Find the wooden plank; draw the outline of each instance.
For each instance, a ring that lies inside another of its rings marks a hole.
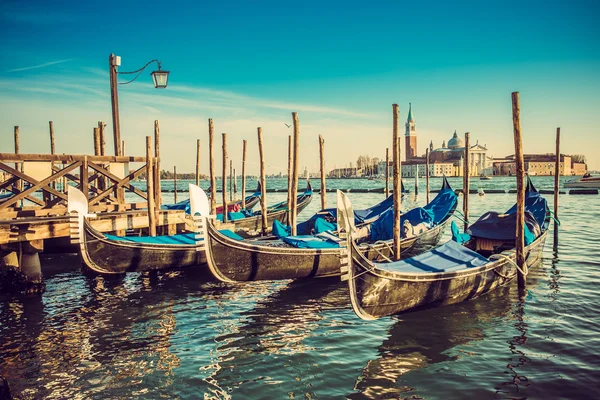
[[[66,162],[83,161],[84,157],[88,157],[88,160],[97,163],[105,163],[114,162],[119,163],[136,162],[145,163],[145,157],[139,156],[98,156],[78,155],[56,154],[24,154],[4,153],[0,153],[0,161],[5,162],[41,161],[62,161]]]

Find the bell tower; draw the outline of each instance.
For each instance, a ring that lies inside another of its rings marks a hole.
[[[417,157],[417,145],[416,126],[415,121],[412,114],[412,106],[409,102],[409,109],[408,116],[406,124],[405,139],[405,149],[406,161],[408,161],[416,157]]]

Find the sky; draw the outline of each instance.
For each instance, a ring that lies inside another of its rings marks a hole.
[[[383,158],[392,141],[392,103],[399,103],[402,135],[410,101],[416,122],[419,154],[433,141],[435,148],[451,138],[455,129],[462,138],[468,130],[472,140],[486,145],[492,157],[502,157],[514,153],[510,92],[520,91],[523,144],[525,153],[554,153],[556,128],[561,127],[561,153],[586,155],[590,169],[600,170],[600,3],[596,1],[511,1],[403,2],[304,1],[298,4],[278,1],[236,2],[129,2],[29,1],[0,0],[0,133],[0,152],[14,152],[13,127],[19,125],[21,153],[49,153],[48,120],[54,121],[57,153],[93,154],[93,128],[101,120],[107,124],[107,148],[112,155],[112,135],[108,56],[112,53],[122,56],[119,71],[134,71],[153,59],[161,60],[163,69],[171,71],[167,89],[154,89],[150,75],[157,65],[152,63],[133,84],[119,85],[121,134],[128,155],[145,155],[145,136],[153,134],[154,119],[161,122],[161,168],[189,172],[195,170],[196,140],[201,139],[201,173],[208,173],[208,118],[214,118],[217,161],[221,154],[221,133],[227,133],[228,151],[239,174],[243,139],[248,141],[248,174],[258,174],[257,126],[263,129],[267,173],[287,172],[287,136],[292,134],[290,112],[298,112],[300,121],[300,165],[316,173],[319,168],[318,135],[325,139],[326,170],[355,163],[359,155]],[[120,75],[121,83],[131,75]]]

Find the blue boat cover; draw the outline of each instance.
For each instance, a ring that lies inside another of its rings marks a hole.
[[[546,200],[541,194],[536,191],[531,192],[527,192],[525,199],[525,209],[531,213],[532,213],[539,226],[541,227],[543,232],[547,229],[549,221],[546,221],[546,216],[548,212],[549,208]],[[506,214],[516,214],[517,210],[517,205],[515,204],[512,208],[507,211]]]
[[[179,202],[172,204],[166,204],[161,206],[161,210],[184,210],[185,214],[190,214],[191,211],[190,206],[190,199],[186,199]],[[259,182],[259,187],[256,192],[250,195],[245,198],[247,202],[256,197],[261,197],[260,184]],[[245,209],[241,211],[246,211]]]
[[[278,238],[282,238],[291,235],[291,228],[277,220],[273,220],[272,230],[272,234]]]
[[[387,263],[374,263],[378,268],[390,271],[415,274],[432,273],[453,272],[485,265],[489,261],[485,257],[453,241],[449,241],[444,244],[434,249],[408,259]]]
[[[432,227],[443,221],[447,216],[451,209],[455,207],[457,201],[457,197],[454,191],[450,188],[443,188],[432,201],[422,208],[415,208],[401,215],[400,220],[400,226],[403,226],[403,221],[408,220],[414,226],[423,223],[428,227]],[[377,220],[371,226],[370,241],[385,240],[389,240],[393,238],[393,230],[394,214],[393,209],[389,209]]]
[[[325,238],[318,237],[311,235],[300,235],[298,236],[291,236],[283,237],[282,239],[284,242],[297,248],[310,248],[314,249],[325,248],[336,248],[340,247],[338,243]]]
[[[452,221],[451,226],[452,240],[453,240],[459,244],[462,244],[468,242],[471,238],[471,236],[467,233],[461,233],[459,228],[455,221]]]
[[[467,229],[467,233],[475,237],[498,240],[515,240],[516,232],[516,223],[517,213],[505,214],[501,214],[492,211],[484,214],[473,224]],[[525,212],[525,245],[532,243],[541,232],[540,226],[532,213],[527,210]]]

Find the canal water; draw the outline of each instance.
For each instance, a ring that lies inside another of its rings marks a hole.
[[[202,269],[136,274],[110,278],[81,274],[76,255],[45,255],[43,268],[47,289],[43,295],[0,299],[0,375],[8,379],[13,395],[23,399],[160,399],[230,398],[237,399],[304,398],[317,399],[342,398],[479,399],[492,398],[547,399],[600,398],[600,270],[600,196],[561,195],[559,243],[557,251],[553,251],[553,231],[548,237],[541,266],[529,272],[527,294],[520,298],[515,283],[469,302],[372,321],[361,321],[351,310],[347,287],[337,279],[227,284],[211,281]],[[515,202],[516,194],[471,195],[472,220],[488,210],[506,211]],[[472,180],[471,188],[514,188],[514,178],[495,178],[491,181]],[[349,194],[357,209],[383,200],[382,193]],[[330,187],[383,187],[383,181],[343,180],[328,182]],[[403,210],[425,202],[422,179],[420,195],[408,194],[403,202]],[[538,188],[552,188],[551,177],[532,177]],[[300,216],[300,221],[319,209],[318,196]],[[286,199],[286,193],[269,194],[268,204]],[[328,205],[334,206],[335,193],[328,193]],[[461,188],[458,179],[451,181],[454,187]],[[432,179],[432,189],[442,183]],[[449,240],[449,228],[441,241]]]

